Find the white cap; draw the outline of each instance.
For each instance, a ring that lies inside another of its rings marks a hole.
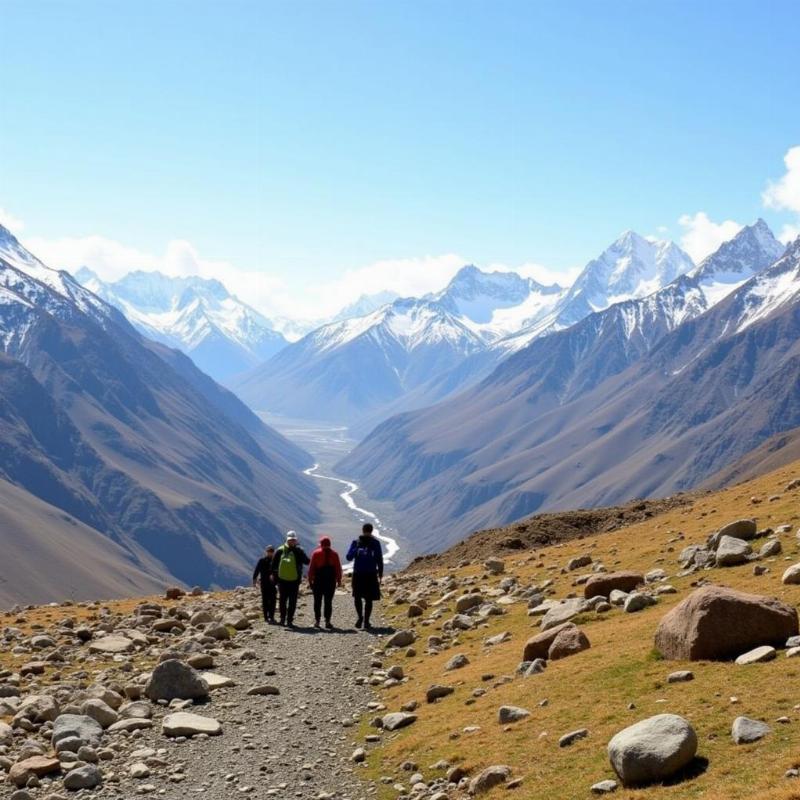
[[[296,532],[293,530],[291,530],[287,532],[286,537],[286,541],[297,541],[298,539]]]

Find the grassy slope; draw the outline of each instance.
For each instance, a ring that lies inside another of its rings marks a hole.
[[[664,568],[679,594],[662,598],[658,605],[631,615],[617,609],[605,616],[587,615],[580,621],[592,644],[590,650],[550,665],[544,674],[499,685],[497,678],[513,675],[527,638],[539,631],[523,604],[512,605],[506,615],[492,618],[488,625],[460,635],[460,644],[437,655],[424,655],[425,640],[440,624],[418,625],[417,656],[392,655],[387,662],[402,664],[410,681],[382,693],[389,711],[413,699],[420,702],[418,723],[385,739],[385,745],[370,755],[369,776],[398,775],[400,762],[414,760],[428,778],[434,776],[429,766],[442,758],[475,771],[490,764],[507,763],[525,780],[514,796],[568,800],[590,796],[590,784],[613,776],[606,754],[606,744],[613,734],[627,725],[657,713],[672,712],[689,718],[701,740],[698,755],[710,760],[706,773],[678,785],[616,791],[616,798],[703,798],[715,800],[800,798],[800,783],[784,779],[784,771],[800,761],[800,659],[786,659],[782,652],[775,662],[742,668],[729,663],[662,662],[653,652],[653,633],[666,611],[689,594],[698,576],[675,578],[677,553],[687,544],[699,542],[725,522],[755,515],[761,528],[791,523],[794,531],[781,536],[784,554],[765,562],[770,572],[754,577],[751,565],[703,572],[703,578],[754,593],[774,595],[795,606],[800,605],[800,586],[782,586],[781,576],[787,564],[800,561],[800,546],[794,533],[800,518],[800,491],[782,492],[789,480],[800,474],[800,461],[748,483],[696,499],[692,506],[678,508],[616,532],[539,550],[506,555],[506,571],[526,586],[553,578],[556,598],[582,589],[572,585],[578,573],[560,574],[570,557],[588,552],[611,570]],[[736,747],[730,737],[731,722],[740,714],[771,722],[774,733],[757,744]],[[528,719],[504,728],[497,721],[497,708],[504,704],[520,705],[533,712]],[[433,682],[456,686],[455,694],[427,706],[423,693]],[[590,730],[589,738],[563,750],[557,745],[560,735],[584,726]],[[501,579],[488,577],[478,566],[455,570],[460,577],[475,576],[478,586],[493,586]],[[405,606],[387,603],[385,609],[396,627],[409,627]],[[692,669],[697,679],[690,683],[667,685],[666,674],[682,668]],[[444,672],[444,663],[457,651],[468,655],[471,665],[454,672]],[[493,648],[483,647],[484,638],[503,631],[513,634],[510,641]],[[470,702],[476,687],[488,688],[487,694]],[[383,798],[397,796],[391,786],[383,786]],[[792,718],[789,724],[774,723],[780,715]],[[442,575],[454,570],[434,567],[431,572]],[[465,726],[481,726],[478,732],[463,733]],[[489,797],[508,796],[501,787]],[[495,680],[482,681],[484,673],[494,673]]]

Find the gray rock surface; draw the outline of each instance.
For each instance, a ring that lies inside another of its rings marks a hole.
[[[764,722],[741,716],[735,719],[732,725],[731,735],[735,744],[748,744],[759,740],[771,732],[771,728]]]
[[[608,752],[611,764],[624,785],[643,785],[661,781],[671,776],[690,763],[696,754],[698,742],[696,733],[688,721],[674,714],[662,714],[641,721],[622,730],[611,739],[608,746]]]

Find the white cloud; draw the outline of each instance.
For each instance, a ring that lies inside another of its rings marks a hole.
[[[0,225],[2,225],[13,233],[18,235],[24,228],[24,224],[22,220],[12,214],[4,208],[0,206]]]
[[[762,194],[764,206],[778,210],[788,210],[800,213],[800,146],[794,146],[789,149],[784,157],[784,161],[787,173],[776,182],[770,182],[767,188]]]
[[[720,245],[734,237],[744,226],[732,220],[728,220],[718,223],[713,222],[705,212],[698,212],[693,215],[685,214],[680,217],[678,221],[680,225],[684,230],[680,240],[681,247],[692,257],[696,264],[718,249]]]
[[[308,285],[287,281],[265,271],[243,269],[225,261],[207,259],[201,256],[189,241],[173,240],[167,243],[162,254],[150,253],[99,235],[53,239],[27,237],[24,244],[48,266],[74,271],[84,266],[96,272],[103,281],[113,282],[133,270],[158,271],[171,276],[182,277],[193,275],[220,280],[231,292],[269,317],[303,320],[318,320],[328,318],[363,295],[369,295],[389,290],[405,297],[422,295],[442,289],[469,260],[456,253],[380,260],[364,266],[348,269],[336,279]],[[574,269],[558,272],[536,263],[526,263],[516,267],[493,263],[484,269],[518,272],[546,284],[557,282],[563,285],[573,281],[579,270]]]
[[[795,224],[785,224],[782,228],[780,233],[777,238],[784,244],[788,244],[800,237],[800,223]]]

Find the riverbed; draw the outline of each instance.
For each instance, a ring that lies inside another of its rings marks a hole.
[[[358,442],[349,437],[347,428],[327,423],[289,418],[275,415],[261,414],[264,421],[311,454],[316,463],[304,472],[317,480],[320,492],[321,521],[309,531],[298,531],[303,539],[317,541],[322,534],[330,537],[334,547],[343,557],[352,541],[360,532],[363,522],[373,523],[375,535],[382,543],[387,570],[402,568],[414,557],[408,543],[394,523],[394,508],[391,502],[371,499],[350,476],[337,474],[335,464],[352,450]]]

